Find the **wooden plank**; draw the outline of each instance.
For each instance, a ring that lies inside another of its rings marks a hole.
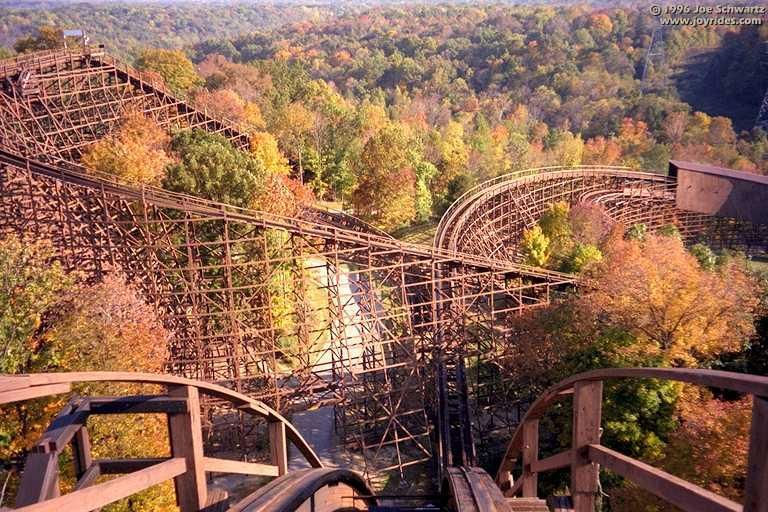
[[[16,499],[16,506],[19,507],[33,504],[52,497],[55,493],[53,489],[58,483],[58,454],[51,452],[47,453],[31,453],[26,458],[19,489]]]
[[[31,452],[38,453],[45,453],[49,452],[60,453],[74,437],[86,422],[89,413],[83,411],[77,410],[74,405],[69,405],[53,420],[48,428],[36,444],[31,448]]]
[[[30,386],[31,381],[29,377],[25,375],[4,375],[0,377],[0,393],[2,393],[13,390],[26,388]]]
[[[538,460],[539,442],[539,420],[529,420],[523,423],[523,435],[522,458],[523,470],[522,497],[537,497],[538,489],[538,481],[537,474],[531,470],[531,465]]]
[[[169,432],[173,457],[183,457],[186,461],[187,472],[176,477],[174,481],[176,490],[177,502],[182,512],[195,512],[205,507],[207,500],[207,488],[203,460],[203,446],[199,399],[197,387],[191,386],[177,386],[168,390],[170,396],[187,398],[188,402],[189,412],[179,414],[168,415]]]
[[[91,444],[87,428],[84,424],[76,433],[72,440],[72,447],[76,477],[81,478],[88,469],[92,466],[93,462],[91,452]]]
[[[746,481],[745,488],[744,512],[768,512],[768,397],[753,396],[752,419]]]
[[[269,439],[271,455],[271,461],[278,469],[278,475],[285,475],[288,471],[288,461],[285,423],[281,421],[271,421],[268,423],[269,429]]]
[[[101,474],[100,468],[98,464],[96,463],[87,468],[81,477],[80,477],[75,486],[75,490],[79,490],[93,485]]]
[[[571,450],[568,450],[546,458],[544,459],[538,460],[531,464],[531,471],[538,473],[566,467],[571,465],[573,458],[573,454]]]
[[[574,384],[573,413],[573,433],[571,473],[571,490],[575,512],[594,512],[598,488],[599,466],[584,456],[581,448],[594,444],[599,444],[600,439],[601,410],[603,381],[581,381]]]
[[[166,457],[164,458],[137,458],[115,459],[97,459],[96,462],[101,468],[101,474],[127,474],[147,468],[171,459]]]
[[[216,458],[204,457],[204,467],[206,472],[228,473],[264,476],[271,476],[269,477],[279,476],[279,469],[276,465],[271,465],[238,461]]]
[[[88,512],[124,498],[185,473],[186,469],[186,461],[182,458],[173,458],[137,472],[122,476],[101,484],[89,487],[52,499],[39,503],[15,509],[15,512]]]
[[[596,370],[574,376],[559,383],[557,387],[563,386],[568,387],[578,380],[600,380],[620,378],[654,378],[671,380],[735,391],[742,393],[768,397],[768,377],[755,375],[703,369],[667,368],[617,368]]]
[[[13,402],[24,401],[53,395],[67,393],[72,389],[69,383],[54,384],[35,386],[7,391],[0,393],[0,405]]]
[[[186,398],[182,397],[172,397],[160,395],[135,395],[137,396],[113,397],[97,397],[88,399],[87,406],[92,414],[132,414],[155,413],[185,413],[189,411],[189,407]]]
[[[593,444],[587,447],[587,455],[589,459],[618,474],[634,482],[644,489],[650,492],[685,511],[696,512],[739,512],[743,510],[741,505],[663,471],[602,446]]]

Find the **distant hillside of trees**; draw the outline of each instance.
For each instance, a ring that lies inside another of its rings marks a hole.
[[[220,34],[178,50],[157,49],[169,40],[130,52],[134,65],[161,78],[171,90],[201,107],[232,120],[252,136],[253,161],[237,163],[252,177],[258,176],[252,192],[240,198],[241,204],[256,205],[273,190],[280,190],[287,209],[306,200],[308,187],[317,199],[339,203],[365,220],[390,231],[436,220],[457,197],[476,183],[506,173],[543,165],[615,164],[664,173],[670,158],[698,161],[759,173],[768,173],[768,136],[761,130],[736,130],[727,108],[714,115],[686,95],[674,73],[690,64],[690,54],[706,50],[722,56],[713,70],[712,88],[742,99],[755,117],[765,79],[756,63],[768,38],[768,27],[681,27],[665,31],[666,60],[649,67],[646,80],[641,80],[647,52],[657,20],[642,9],[587,6],[503,6],[414,5],[355,9],[338,15],[320,8],[266,7],[264,12],[281,13],[285,26],[255,30],[228,39]],[[113,152],[106,147],[95,153],[91,166],[127,176],[165,181],[164,157],[145,159],[159,164],[137,171],[132,161],[113,161]],[[60,27],[45,25],[13,43],[17,53],[60,45]],[[96,9],[124,9],[150,19],[152,9],[181,9],[182,19],[197,23],[215,11],[200,5],[139,7],[111,4]],[[155,147],[154,138],[127,128],[123,145],[143,148],[130,153],[154,155],[161,148],[171,160],[179,150]],[[179,174],[221,175],[220,165]],[[170,18],[157,17],[151,26],[173,32]],[[189,139],[188,144],[222,149],[216,141]],[[124,45],[118,37],[103,38],[109,47]],[[138,28],[122,20],[127,31]],[[224,23],[224,13],[212,25]],[[222,8],[244,9],[240,4]],[[317,16],[298,16],[311,11]]]
[[[43,2],[12,4],[0,2],[0,46],[12,47],[17,38],[33,35],[39,25],[54,25],[64,28],[85,30],[93,42],[104,43],[112,53],[124,57],[134,55],[143,47],[152,46],[167,48],[179,48],[212,38],[230,38],[259,29],[266,29],[301,20],[320,20],[345,11],[344,7],[329,5],[289,5],[230,3],[208,4],[204,2],[149,3],[139,2],[107,2],[103,3]]]
[[[734,126],[738,129],[749,129],[754,122],[757,113],[754,105],[759,105],[768,88],[768,46],[758,30],[744,30],[727,33],[719,46],[700,52],[695,52],[681,64],[681,72],[675,78],[675,83],[682,99],[697,109],[713,115],[727,116],[733,120]]]

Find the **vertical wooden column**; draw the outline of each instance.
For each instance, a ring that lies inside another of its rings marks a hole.
[[[91,446],[88,431],[84,424],[77,432],[73,438],[72,444],[75,468],[75,474],[78,479],[82,477],[92,464]]]
[[[523,436],[522,459],[523,470],[522,497],[537,497],[538,491],[537,487],[538,479],[536,473],[531,472],[531,464],[538,460],[539,442],[539,420],[528,420],[523,425]]]
[[[271,454],[271,461],[278,469],[279,476],[285,475],[288,471],[288,460],[285,424],[280,421],[271,421],[268,423],[269,429],[269,439]]]
[[[753,396],[753,412],[751,428],[746,482],[745,487],[744,512],[768,512],[768,397]]]
[[[600,433],[602,394],[603,385],[602,381],[582,381],[574,384],[573,411],[573,457],[571,467],[571,489],[574,508],[574,512],[594,512],[596,497],[598,489],[599,465],[589,461],[585,452],[585,447],[590,444],[600,444]]]
[[[207,501],[207,489],[203,464],[203,445],[199,398],[197,389],[193,386],[180,386],[169,389],[169,396],[188,398],[188,412],[184,413],[170,414],[168,420],[171,449],[173,457],[184,457],[188,468],[184,474],[177,476],[174,480],[178,505],[182,512],[195,512],[204,508]]]

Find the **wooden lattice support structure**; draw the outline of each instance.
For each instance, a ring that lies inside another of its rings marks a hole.
[[[156,305],[173,336],[168,370],[178,375],[220,383],[283,410],[322,405],[338,405],[347,433],[370,455],[388,455],[386,467],[399,468],[431,459],[433,417],[431,366],[436,339],[461,344],[461,352],[479,357],[482,350],[500,351],[507,340],[502,333],[507,320],[529,308],[548,304],[552,289],[571,283],[571,276],[495,263],[486,259],[414,246],[374,235],[230,207],[153,188],[134,189],[58,167],[37,163],[0,151],[0,235],[12,234],[24,240],[50,239],[62,264],[96,279],[107,272],[121,271],[140,288],[149,302]],[[493,303],[496,308],[489,314],[487,305]]]
[[[283,218],[150,188],[133,189],[87,173],[76,165],[83,148],[114,130],[127,110],[138,110],[166,128],[197,128],[223,134],[239,149],[249,148],[249,138],[225,120],[218,119],[169,93],[160,83],[94,49],[43,52],[0,61],[0,235],[14,234],[24,240],[50,239],[62,264],[95,280],[108,272],[121,271],[157,309],[173,336],[167,370],[182,376],[219,383],[285,411],[326,405],[335,406],[335,419],[348,443],[362,448],[373,470],[398,469],[435,459],[441,471],[453,464],[474,464],[476,439],[487,439],[488,432],[514,430],[535,390],[497,370],[509,364],[513,317],[550,303],[552,292],[574,283],[574,277],[521,265],[518,247],[523,231],[535,223],[549,204],[558,201],[600,203],[612,221],[628,226],[642,222],[652,229],[675,223],[688,243],[702,238],[714,246],[764,251],[768,242],[767,225],[683,209],[677,204],[677,178],[610,167],[539,169],[497,178],[470,191],[451,207],[440,224],[434,249],[401,243],[350,215],[308,208],[297,218]],[[241,422],[226,421],[214,430],[220,441],[238,442],[255,430]]]

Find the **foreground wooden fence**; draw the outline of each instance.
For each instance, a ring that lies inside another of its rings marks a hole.
[[[598,491],[598,478],[600,465],[685,511],[698,512],[768,512],[768,377],[698,369],[669,369],[631,368],[598,370],[577,375],[559,383],[548,390],[532,405],[510,442],[496,477],[497,482],[507,496],[535,497],[537,493],[537,478],[539,473],[562,468],[570,468],[573,509],[577,512],[593,512]],[[621,378],[653,378],[670,380],[733,391],[753,396],[753,409],[744,504],[741,505],[658,469],[601,445],[600,434],[603,381]],[[538,459],[539,422],[550,405],[568,395],[573,395],[573,439],[571,449],[543,459]],[[520,458],[522,463],[522,475],[513,481],[511,473]]]
[[[295,428],[271,408],[242,394],[217,385],[164,375],[136,373],[88,372],[84,373],[55,373],[0,377],[0,405],[69,393],[74,383],[93,382],[123,382],[160,385],[167,389],[164,394],[105,397],[72,398],[56,417],[26,458],[16,502],[17,510],[27,512],[83,512],[96,509],[173,478],[178,504],[182,512],[220,509],[226,506],[226,496],[208,496],[206,473],[227,473],[276,477],[288,474],[287,442],[291,441],[312,468],[322,468],[321,461]],[[243,413],[266,419],[268,426],[271,460],[270,465],[209,457],[204,455],[199,396],[204,395],[229,403]],[[162,413],[167,414],[171,457],[135,459],[93,459],[86,421],[89,416],[104,414],[134,414],[139,413]],[[59,495],[59,457],[67,446],[71,445],[77,481],[73,493]],[[100,475],[122,475],[106,482],[95,484]]]

